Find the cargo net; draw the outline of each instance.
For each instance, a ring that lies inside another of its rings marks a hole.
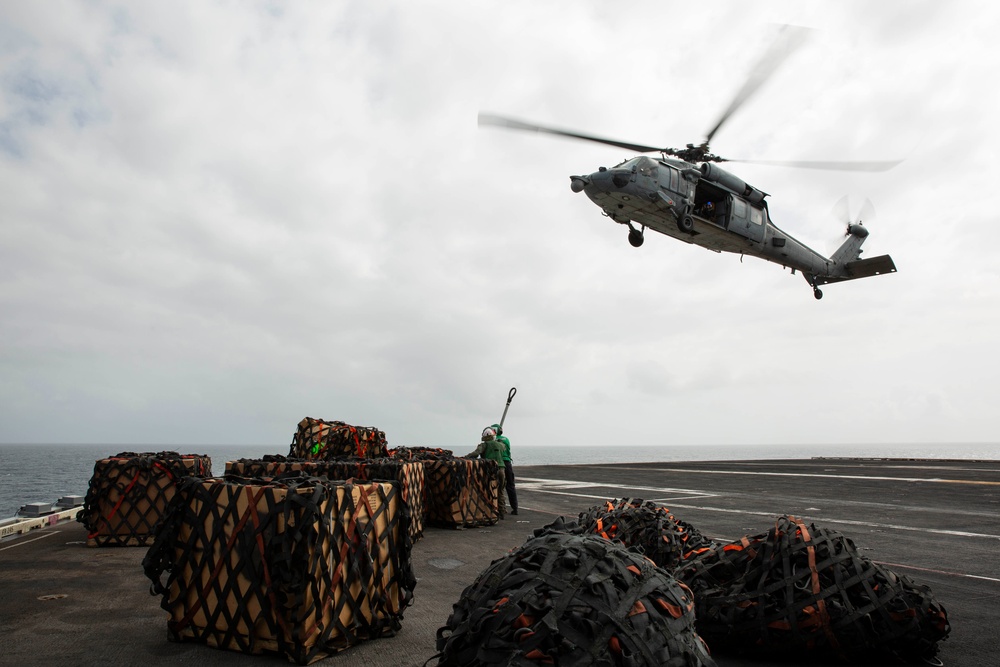
[[[556,532],[576,534],[594,534],[609,540],[616,541],[636,550],[652,560],[656,565],[672,572],[686,560],[716,545],[693,526],[675,517],[668,508],[640,499],[624,498],[605,502],[580,513],[575,520],[567,520],[562,517],[535,532],[535,536]]]
[[[144,546],[153,541],[156,527],[175,493],[177,484],[189,475],[208,477],[211,473],[211,458],[203,455],[182,455],[170,450],[156,453],[123,452],[96,462],[82,509],[76,518],[88,531],[87,546]]]
[[[706,667],[716,665],[695,630],[694,605],[690,591],[662,569],[623,546],[592,535],[552,534],[533,538],[489,566],[463,593],[446,623],[437,633],[438,665],[585,665]]]
[[[244,459],[226,462],[226,474],[258,478],[274,477],[293,471],[302,471],[312,476],[322,476],[332,480],[395,481],[400,483],[402,500],[408,505],[410,512],[409,536],[414,543],[423,535],[425,504],[424,467],[420,462],[385,459],[345,459],[337,461],[322,461],[287,458],[279,455],[269,455],[260,460]]]
[[[151,593],[162,595],[161,607],[169,613],[167,637],[174,641],[199,641],[214,647],[250,653],[279,652],[297,664],[308,664],[364,640],[393,635],[401,626],[404,608],[411,603],[415,583],[407,534],[409,515],[396,483],[349,484],[294,473],[268,481],[235,478],[200,480],[190,479],[183,483],[156,540],[143,561],[144,572],[152,580]]]
[[[499,521],[498,506],[499,482],[497,464],[493,460],[457,458],[423,460],[426,494],[427,524],[445,527],[458,528],[492,525]]]
[[[380,458],[388,456],[387,443],[384,432],[373,427],[362,427],[354,426],[338,421],[328,421],[307,417],[298,424],[297,431],[290,446],[289,457],[307,459],[328,459],[346,456],[355,456],[363,458]]]
[[[859,555],[852,541],[835,531],[805,524],[802,520],[788,516],[779,518],[771,531],[707,550],[678,571],[676,575],[693,589],[697,603],[698,629],[713,651],[756,655],[760,657],[823,660],[833,656],[843,660],[933,664],[938,642],[947,638],[950,628],[945,611],[926,586],[918,585]]]
[[[436,460],[453,458],[454,454],[452,450],[438,448],[422,447],[409,447],[402,446],[387,450],[390,458],[409,461],[414,460],[420,461],[427,460]]]

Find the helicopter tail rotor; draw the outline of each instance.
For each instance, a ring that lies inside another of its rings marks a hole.
[[[845,237],[853,234],[858,236],[857,228],[864,229],[863,224],[869,222],[875,218],[875,213],[874,206],[870,199],[866,199],[859,210],[857,216],[852,219],[850,212],[849,196],[845,195],[836,202],[831,211],[834,217],[846,227]]]
[[[874,216],[874,207],[870,199],[866,199],[859,210],[856,217],[852,217],[850,213],[851,208],[848,196],[846,194],[834,204],[832,211],[833,216],[846,228],[845,235],[846,239],[830,258],[835,262],[843,264],[859,260],[861,255],[861,247],[870,232],[863,223],[872,220]]]

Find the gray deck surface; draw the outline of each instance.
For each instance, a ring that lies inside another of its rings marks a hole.
[[[1000,462],[814,459],[810,460],[527,466],[516,466],[521,513],[492,527],[461,530],[429,528],[414,547],[413,560],[418,582],[413,606],[406,611],[402,629],[395,637],[369,641],[317,663],[321,665],[421,665],[435,653],[435,636],[463,591],[490,562],[523,543],[533,530],[561,515],[573,516],[602,500],[627,497],[663,502],[679,517],[713,538],[729,540],[766,531],[781,514],[793,514],[850,536],[864,555],[930,587],[947,611],[953,629],[938,656],[947,665],[1000,665]],[[17,539],[0,542],[0,663],[14,665],[248,665],[289,664],[281,655],[252,656],[166,640],[166,617],[140,568],[145,548],[86,548],[84,527],[72,522],[38,531]],[[715,655],[720,667],[773,664]]]

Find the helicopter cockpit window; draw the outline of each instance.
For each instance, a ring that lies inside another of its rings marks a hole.
[[[636,166],[638,173],[642,176],[653,178],[657,176],[658,167],[655,161],[647,157],[638,157]]]
[[[751,206],[750,209],[750,221],[754,224],[760,225],[763,224],[763,213],[761,209]]]

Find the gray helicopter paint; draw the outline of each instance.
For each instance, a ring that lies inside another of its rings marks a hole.
[[[763,193],[748,185],[743,190],[752,194],[748,197],[717,181],[710,181],[695,165],[675,160],[668,164],[641,155],[610,169],[603,169],[587,176],[571,176],[575,191],[581,190],[613,220],[620,224],[634,223],[677,239],[716,251],[753,256],[801,271],[812,286],[894,272],[895,268],[888,256],[882,256],[879,272],[852,271],[847,267],[858,262],[861,245],[869,232],[859,225],[852,225],[848,238],[832,258],[825,257],[777,227],[771,221]],[[720,209],[715,222],[699,215],[693,211],[697,182],[703,178],[716,192],[723,192],[725,199],[717,204]],[[677,222],[685,215],[691,215],[694,225],[690,233],[681,229]],[[712,175],[727,177],[729,183],[742,183],[737,178],[713,165]],[[751,219],[753,209],[759,211],[760,224]]]
[[[859,224],[848,224],[848,238],[831,258],[826,258],[776,227],[770,220],[765,199],[767,194],[716,165],[727,160],[710,152],[709,142],[722,126],[765,82],[785,58],[803,42],[808,32],[795,26],[783,26],[775,42],[758,62],[730,104],[700,144],[689,144],[681,149],[630,143],[540,125],[480,112],[479,123],[524,131],[545,133],[629,149],[639,153],[661,153],[660,161],[644,156],[629,159],[611,169],[602,168],[588,176],[571,176],[571,190],[584,193],[614,221],[629,227],[629,243],[641,246],[646,228],[715,251],[754,256],[801,272],[818,299],[823,296],[817,285],[895,272],[895,266],[888,255],[861,261],[861,246],[868,232]],[[785,166],[856,171],[882,171],[894,167],[899,161],[861,162],[740,160]],[[715,205],[714,211],[706,214],[703,203],[710,199]],[[632,223],[638,223],[642,229],[635,229]]]

